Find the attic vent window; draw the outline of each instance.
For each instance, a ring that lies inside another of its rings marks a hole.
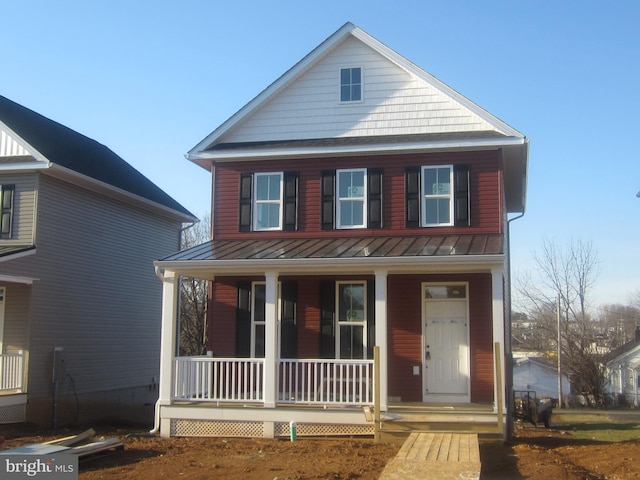
[[[359,67],[355,68],[342,68],[340,71],[340,102],[358,102],[362,100],[362,69]]]

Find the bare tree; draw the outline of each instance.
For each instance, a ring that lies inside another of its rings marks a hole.
[[[553,356],[557,353],[557,338],[561,340],[562,371],[571,378],[574,393],[586,394],[597,402],[604,401],[604,377],[596,346],[597,329],[589,314],[589,294],[599,271],[599,260],[590,242],[573,241],[564,249],[545,238],[541,251],[533,256],[539,273],[535,279],[528,275],[517,280],[516,286],[519,302],[518,309],[535,322],[539,337],[535,343],[544,345],[546,355]]]
[[[204,354],[207,350],[207,281],[202,279],[190,277],[181,277],[180,282],[180,355],[191,356]],[[210,217],[207,215],[198,223],[182,232],[181,249],[187,249],[209,241],[210,237]]]

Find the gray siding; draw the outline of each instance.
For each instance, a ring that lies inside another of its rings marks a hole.
[[[80,394],[149,385],[158,379],[162,284],[154,274],[153,261],[179,250],[179,221],[160,216],[42,175],[38,198],[37,254],[6,263],[17,274],[33,276],[39,280],[34,282],[30,350],[29,393],[31,398],[50,395],[52,347],[64,347],[66,360],[66,369],[76,393]]]
[[[15,184],[14,209],[12,231],[12,238],[1,241],[2,245],[11,245],[15,244],[24,245],[28,245],[32,244],[34,240],[35,212],[35,206],[37,198],[37,173],[21,174],[9,174],[5,173],[0,175],[0,185]]]

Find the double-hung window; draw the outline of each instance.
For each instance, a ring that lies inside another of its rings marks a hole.
[[[366,282],[337,282],[336,294],[337,318],[336,341],[336,350],[338,353],[338,358],[345,359],[364,359],[367,351],[367,301]]]
[[[265,294],[265,283],[259,282],[254,282],[252,286],[251,325],[251,358],[264,358],[265,354]]]
[[[344,68],[340,69],[340,101],[343,103],[354,102],[358,102],[362,101],[362,69],[358,66],[353,68]]]
[[[290,231],[297,229],[297,214],[298,176],[297,172],[269,172],[267,173],[249,173],[240,175],[239,198],[239,230],[243,232],[254,231],[285,230]]]
[[[276,173],[259,173],[255,174],[254,211],[254,230],[282,230],[282,214],[283,176],[281,172]]]
[[[438,166],[436,167],[423,167],[422,172],[423,183],[422,210],[422,224],[425,226],[443,226],[452,225],[453,217],[453,202],[452,193],[453,177],[453,166]]]
[[[337,177],[337,228],[361,228],[366,227],[366,200],[367,196],[366,185],[366,169],[355,169],[353,170],[340,170],[336,171]]]
[[[437,165],[435,166],[407,167],[405,174],[405,206],[406,224],[407,228],[426,227],[455,226],[470,226],[470,168],[465,165]]]
[[[14,208],[14,201],[15,185],[0,185],[0,239],[10,239],[12,235],[13,214]]]

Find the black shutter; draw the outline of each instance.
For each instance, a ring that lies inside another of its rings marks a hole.
[[[15,185],[0,185],[0,238],[5,239],[10,239],[12,235],[12,222],[14,203],[14,199]]]
[[[464,165],[454,165],[455,193],[454,197],[455,213],[455,226],[470,226],[470,197],[469,180],[470,170],[468,166]]]
[[[284,193],[283,197],[284,201],[284,213],[283,230],[288,231],[293,231],[297,230],[297,210],[298,188],[298,172],[285,172],[283,176],[284,189]]]
[[[406,203],[405,214],[405,224],[407,228],[416,228],[420,226],[420,206],[421,202],[420,193],[420,167],[407,167],[405,171],[405,199]]]
[[[296,317],[297,289],[297,283],[294,281],[283,281],[281,284],[281,332],[280,343],[280,358],[297,358],[297,340]]]
[[[375,281],[370,279],[367,283],[367,359],[373,359],[373,348],[375,345]]]
[[[246,232],[251,231],[252,221],[252,192],[253,174],[242,174],[240,178],[239,213],[239,230],[242,232]]]
[[[320,358],[335,358],[335,282],[331,281],[324,281],[320,283],[320,331],[321,335],[320,342]]]
[[[251,282],[237,282],[237,289],[236,327],[236,357],[250,357],[251,351],[250,347],[251,341]]]
[[[335,195],[335,171],[323,171],[321,174],[321,228],[324,230],[330,230],[334,229]]]
[[[382,228],[383,223],[382,212],[382,189],[383,169],[369,169],[367,173],[368,181],[368,227],[370,228],[377,229]]]

